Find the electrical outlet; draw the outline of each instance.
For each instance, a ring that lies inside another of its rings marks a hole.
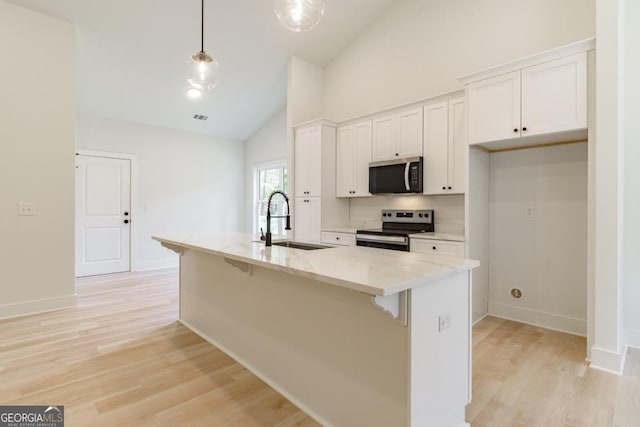
[[[452,323],[452,315],[451,313],[447,313],[439,316],[439,332],[441,332],[451,327]]]
[[[18,206],[18,215],[21,216],[34,216],[35,214],[35,203],[20,202]]]
[[[534,206],[527,206],[525,209],[525,216],[528,218],[534,218],[535,216],[535,211],[533,207]]]

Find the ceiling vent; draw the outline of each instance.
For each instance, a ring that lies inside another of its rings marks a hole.
[[[197,114],[192,117],[197,120],[201,120],[206,121],[208,118],[208,116],[202,115],[197,115]]]

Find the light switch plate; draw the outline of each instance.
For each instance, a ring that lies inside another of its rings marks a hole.
[[[441,332],[451,327],[452,323],[452,313],[448,312],[450,313],[446,313],[439,316],[439,332]]]
[[[535,211],[533,206],[527,206],[525,209],[525,216],[528,218],[534,218],[535,216]]]
[[[33,216],[36,214],[35,203],[27,202],[20,202],[18,205],[18,215],[21,216]]]

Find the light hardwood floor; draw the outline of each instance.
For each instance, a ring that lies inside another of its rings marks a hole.
[[[289,402],[231,359],[177,322],[177,272],[172,270],[146,273],[121,274],[81,279],[77,282],[79,301],[77,308],[0,321],[0,404],[63,404],[68,427],[125,425],[146,426],[315,426],[319,425]],[[473,403],[467,408],[467,420],[475,426],[640,426],[640,351],[630,351],[627,373],[621,377],[587,368],[584,359],[585,344],[582,338],[488,317],[474,327],[474,356]]]

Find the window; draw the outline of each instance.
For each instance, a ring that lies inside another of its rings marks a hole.
[[[266,226],[267,200],[270,194],[276,190],[287,192],[288,185],[288,177],[286,163],[281,162],[272,164],[260,166],[254,169],[254,222],[254,233],[260,233],[261,227],[266,234]],[[284,198],[280,196],[275,196],[272,201],[271,208],[271,216],[277,216],[286,215],[286,204]],[[271,231],[273,235],[279,234],[285,235],[285,218],[273,218],[271,224]]]

